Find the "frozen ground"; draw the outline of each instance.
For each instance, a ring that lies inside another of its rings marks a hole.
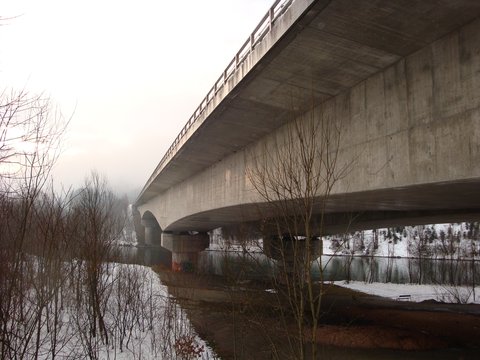
[[[338,281],[333,284],[340,286],[365,293],[402,301],[409,301],[420,302],[426,300],[433,300],[450,303],[473,303],[480,304],[480,288],[474,290],[472,287],[462,286],[448,286],[426,285],[404,284],[380,283],[368,283],[357,281],[352,281],[348,282],[342,281]]]
[[[90,358],[123,360],[134,359],[182,359],[186,358],[205,359],[213,359],[217,358],[212,349],[197,335],[185,313],[169,294],[166,286],[162,285],[158,276],[152,269],[137,265],[111,264],[112,270],[109,275],[113,286],[121,279],[127,277],[132,281],[122,283],[117,289],[113,289],[108,299],[108,308],[105,320],[109,329],[110,337],[108,346],[99,339],[87,347],[86,343],[87,335],[77,327],[78,321],[85,318],[85,314],[78,314],[72,307],[66,307],[63,311],[62,317],[64,323],[58,336],[61,340],[56,356],[63,359],[81,359]],[[43,326],[39,337],[43,340],[38,359],[51,359],[50,337],[47,326]],[[192,356],[194,350],[197,356],[191,357],[181,354],[182,349]],[[93,354],[89,356],[87,352],[88,347]],[[133,292],[131,286],[136,287]],[[123,347],[119,344],[123,340]],[[84,327],[85,333],[88,327]]]

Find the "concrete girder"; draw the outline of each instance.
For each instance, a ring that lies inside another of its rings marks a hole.
[[[444,219],[447,214],[476,214],[480,208],[480,112],[480,1],[412,1],[407,4],[388,1],[334,1],[295,1],[297,17],[286,14],[279,23],[282,29],[266,37],[262,46],[252,53],[252,59],[229,80],[197,124],[178,146],[179,150],[147,185],[137,203],[141,211],[152,210],[165,231],[204,230],[243,221],[254,221],[263,205],[245,175],[248,158],[281,134],[296,107],[302,107],[302,101],[317,101],[314,111],[341,123],[344,130],[339,156],[345,164],[355,159],[355,165],[349,175],[336,184],[327,207],[328,213],[359,213],[401,215],[405,220],[409,213],[422,212],[426,219]]]

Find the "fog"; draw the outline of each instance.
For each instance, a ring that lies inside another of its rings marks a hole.
[[[210,0],[206,1],[96,0],[73,1],[57,0],[3,0],[0,31],[0,87],[4,89],[17,88],[47,94],[70,122],[63,144],[63,151],[54,171],[54,180],[57,185],[78,186],[92,169],[104,174],[118,191],[133,193],[142,187],[175,137],[231,59],[272,4],[273,0]]]

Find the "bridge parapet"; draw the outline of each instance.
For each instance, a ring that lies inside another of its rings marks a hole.
[[[155,179],[165,166],[173,157],[185,141],[191,131],[190,130],[196,125],[207,110],[208,105],[212,103],[219,92],[236,73],[240,71],[241,67],[265,37],[267,34],[271,33],[275,26],[276,22],[286,11],[295,0],[276,0],[240,48],[203,99],[188,120],[162,158],[142,190],[140,197],[148,187]],[[247,71],[242,71],[244,75]]]

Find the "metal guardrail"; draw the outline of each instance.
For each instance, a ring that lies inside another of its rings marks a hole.
[[[213,100],[218,91],[225,85],[228,80],[237,70],[241,64],[245,61],[247,57],[272,29],[276,20],[290,7],[294,0],[276,0],[274,3],[253,31],[249,37],[244,43],[222,73],[206,96],[201,102],[170,146],[151,176],[141,194],[150,183],[156,175],[157,171],[167,162],[170,156],[174,153],[174,149],[204,111],[209,103]]]

